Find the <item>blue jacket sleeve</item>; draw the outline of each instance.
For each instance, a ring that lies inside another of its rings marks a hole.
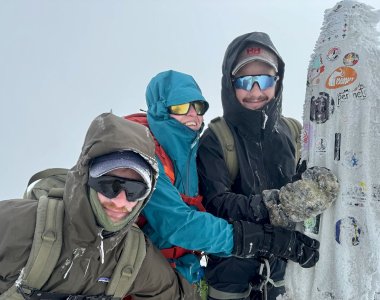
[[[159,248],[165,248],[161,246],[165,244],[169,247],[167,243],[185,248],[191,250],[203,251],[207,253],[223,256],[230,256],[233,246],[233,227],[225,220],[214,216],[208,213],[198,211],[184,203],[179,193],[166,175],[162,165],[159,160],[159,177],[157,183],[156,188],[143,212],[144,215],[148,221],[151,231],[146,233]]]

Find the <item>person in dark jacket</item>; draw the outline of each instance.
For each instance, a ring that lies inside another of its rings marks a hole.
[[[45,282],[39,283],[41,290],[33,290],[36,286],[31,282],[38,282],[41,272],[34,272],[34,278],[29,277],[28,257],[35,254],[35,244],[42,236],[33,237],[36,226],[36,211],[41,211],[38,205],[44,199],[21,199],[0,201],[0,299],[28,299],[31,292],[34,296],[29,299],[120,299],[126,294],[135,299],[182,299],[198,299],[189,283],[180,275],[175,272],[161,254],[143,234],[133,235],[140,230],[133,224],[151,197],[157,181],[158,167],[154,155],[154,142],[146,127],[108,113],[99,116],[93,121],[88,130],[81,154],[76,165],[68,172],[62,202],[64,213],[63,218],[55,217],[62,225],[62,245],[55,266],[48,265],[49,256],[38,265],[34,262],[33,269],[52,269]],[[139,260],[129,261],[127,266],[120,266],[119,261],[130,246],[129,255],[138,250],[141,256]],[[131,279],[126,282],[118,276],[119,272]],[[113,292],[119,281],[124,283]],[[46,236],[51,238],[52,232],[47,231]],[[42,180],[34,183],[42,187]],[[126,283],[132,284],[128,287],[124,287]]]
[[[282,93],[285,64],[267,34],[259,32],[254,32],[237,37],[227,48],[223,62],[222,93],[223,116],[233,135],[239,168],[236,179],[232,181],[226,164],[224,160],[222,148],[216,136],[209,128],[201,138],[198,156],[198,169],[200,180],[200,190],[204,198],[203,203],[207,211],[232,222],[241,220],[252,222],[258,226],[255,239],[267,239],[266,233],[279,229],[270,224],[269,214],[263,201],[262,191],[280,188],[290,182],[295,172],[295,151],[290,130],[281,118]],[[285,290],[281,287],[287,261],[282,257],[257,253],[251,259],[210,257],[205,275],[210,286],[210,299],[259,299],[264,288],[263,282],[268,280],[268,299],[274,299]],[[279,238],[278,245],[283,243]],[[254,242],[251,246],[256,247]],[[260,271],[264,266],[264,271]]]

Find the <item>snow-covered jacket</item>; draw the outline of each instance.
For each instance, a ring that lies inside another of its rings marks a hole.
[[[154,142],[146,127],[137,124],[109,114],[102,114],[93,121],[88,130],[79,160],[75,166],[68,174],[64,192],[63,244],[58,262],[50,277],[41,290],[65,294],[99,295],[103,294],[107,286],[107,278],[110,279],[124,246],[124,240],[130,228],[147,202],[151,193],[140,208],[132,211],[133,217],[129,223],[119,231],[114,233],[107,233],[98,225],[90,204],[87,185],[89,162],[94,158],[107,153],[124,150],[132,150],[142,155],[152,167],[153,173],[153,187],[157,177],[157,167],[154,157]],[[18,199],[14,200],[0,201],[0,294],[7,290],[18,278],[22,269],[25,265],[30,253],[36,220],[37,200]],[[184,292],[192,300],[192,288],[182,277],[175,273],[159,251],[148,240],[146,241],[147,253],[140,270],[129,292],[136,299],[184,299]]]
[[[167,108],[172,105],[185,103],[197,100],[205,101],[197,84],[191,76],[175,71],[167,71],[159,74],[152,79],[147,88],[146,97],[148,109],[147,116],[149,127],[155,138],[162,147],[173,163],[175,175],[175,181],[174,186],[164,171],[162,163],[158,157],[159,176],[155,190],[143,213],[150,224],[144,227],[144,231],[159,249],[169,248],[173,245],[192,250],[196,250],[223,255],[230,255],[233,247],[233,234],[232,225],[222,219],[217,218],[208,213],[198,211],[195,207],[186,205],[181,198],[180,193],[189,196],[198,196],[198,178],[196,166],[196,158],[200,131],[194,131],[170,116]],[[176,263],[177,268],[191,281],[197,280],[197,272],[196,267],[199,263],[197,258],[191,259],[188,257]]]

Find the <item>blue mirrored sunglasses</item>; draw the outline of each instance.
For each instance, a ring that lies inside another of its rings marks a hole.
[[[278,76],[264,75],[246,75],[248,76],[243,76],[231,79],[233,84],[236,89],[242,89],[250,92],[254,85],[254,82],[258,84],[260,89],[263,90],[273,87],[279,78]]]

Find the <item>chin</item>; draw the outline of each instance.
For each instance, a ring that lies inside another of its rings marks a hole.
[[[244,103],[243,106],[248,109],[253,110],[259,110],[263,108],[267,103],[268,102],[261,102],[259,103]]]

